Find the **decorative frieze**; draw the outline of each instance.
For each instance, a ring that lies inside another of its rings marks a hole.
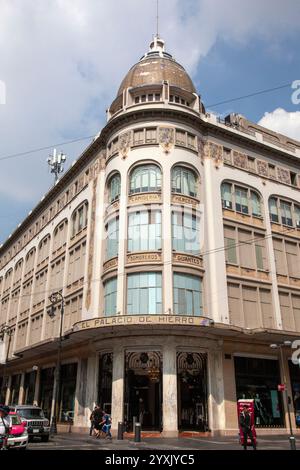
[[[103,264],[103,271],[106,272],[106,271],[117,267],[118,263],[118,257],[111,259],[107,261]]]
[[[173,263],[186,264],[193,265],[191,266],[201,267],[203,266],[202,259],[199,257],[187,254],[173,253]]]
[[[138,194],[130,195],[128,199],[128,201],[130,204],[134,204],[153,203],[160,203],[161,201],[161,194],[159,193],[145,193],[141,194]]]
[[[200,201],[194,198],[182,195],[177,194],[173,194],[172,197],[172,203],[181,205],[183,204],[188,205],[196,208]]]
[[[290,184],[290,172],[286,169],[281,167],[277,167],[277,172],[278,180],[286,184]]]
[[[143,263],[147,263],[160,262],[162,261],[162,255],[163,254],[154,252],[150,253],[148,252],[146,253],[140,253],[128,254],[127,257],[127,264]]]
[[[87,288],[86,293],[85,304],[86,310],[89,310],[91,302],[92,281],[93,273],[94,249],[95,228],[96,214],[96,210],[97,188],[97,178],[95,178],[93,182],[93,192],[91,206],[91,227],[89,235],[88,252],[88,263],[87,284]]]
[[[257,171],[259,175],[266,177],[268,177],[268,166],[267,162],[266,162],[262,160],[257,160]]]
[[[247,155],[240,152],[234,150],[233,153],[233,162],[234,166],[239,167],[237,168],[247,169]]]

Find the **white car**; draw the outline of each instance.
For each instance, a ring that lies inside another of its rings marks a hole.
[[[11,424],[7,441],[7,446],[10,448],[17,448],[25,450],[28,444],[28,435],[27,431],[26,424],[20,417],[17,413],[10,412],[9,416],[10,418]]]

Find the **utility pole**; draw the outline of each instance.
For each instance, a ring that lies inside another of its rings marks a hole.
[[[56,149],[53,149],[53,154],[49,156],[47,161],[50,168],[50,172],[54,174],[54,185],[56,184],[59,178],[59,174],[63,172],[64,170],[64,164],[66,160],[66,155],[61,152],[57,153]]]
[[[60,318],[59,341],[57,353],[57,362],[55,370],[55,374],[54,401],[53,412],[51,421],[50,434],[57,434],[57,422],[59,418],[59,406],[61,383],[61,361],[62,343],[63,335],[62,337],[63,329],[64,307],[64,298],[62,294],[58,291],[50,295],[49,299],[51,303],[50,310],[47,312],[50,318],[55,318],[55,305],[60,303]]]

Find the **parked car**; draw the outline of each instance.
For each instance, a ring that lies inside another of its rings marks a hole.
[[[10,407],[11,411],[17,413],[21,417],[22,421],[26,422],[28,436],[30,441],[31,440],[36,437],[40,437],[43,442],[47,442],[49,439],[50,431],[49,420],[45,416],[43,410],[39,407],[32,405],[15,405]]]
[[[9,435],[7,441],[7,448],[17,448],[25,450],[28,444],[28,435],[27,431],[26,422],[15,412],[11,412],[9,413],[11,424],[9,431]]]

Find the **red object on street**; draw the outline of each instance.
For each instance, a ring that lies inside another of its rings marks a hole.
[[[285,391],[286,386],[284,385],[286,384],[279,384],[278,387],[278,391],[281,392]]]
[[[241,413],[244,405],[247,405],[250,412],[251,422],[251,430],[252,432],[255,445],[257,444],[257,438],[255,426],[254,405],[254,399],[239,399],[237,403],[238,424],[239,422],[240,415]],[[239,424],[239,441],[242,446],[244,445],[244,434]],[[248,435],[247,441],[247,445],[251,446],[252,445],[251,440]]]

